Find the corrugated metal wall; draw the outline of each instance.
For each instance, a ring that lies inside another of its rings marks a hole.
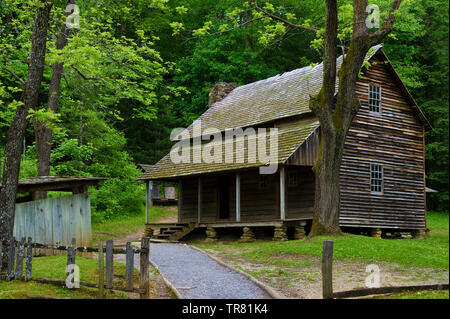
[[[14,235],[17,240],[23,237],[31,237],[33,242],[52,245],[70,245],[72,237],[76,239],[77,246],[81,247],[86,246],[90,247],[92,243],[91,221],[90,198],[88,194],[77,194],[74,195],[40,200],[16,204],[14,230]]]

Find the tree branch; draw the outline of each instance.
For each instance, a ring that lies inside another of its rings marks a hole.
[[[305,30],[314,32],[318,31],[318,29],[313,27],[308,27],[296,24],[293,23],[287,20],[270,13],[259,7],[256,0],[254,0],[255,8],[257,10],[262,12],[267,16],[275,20],[281,21],[282,22],[287,25],[292,27],[292,28]]]
[[[268,16],[262,16],[264,17],[260,17],[252,19],[241,24],[239,24],[231,28],[226,30],[220,31],[214,33],[197,36],[190,37],[185,39],[185,41],[189,41],[197,38],[204,37],[212,36],[216,35],[220,35],[234,30],[242,27],[253,22],[260,20]]]
[[[6,67],[2,67],[4,70],[8,72],[17,80],[23,85],[25,85],[25,81],[18,76],[14,71]]]
[[[395,14],[399,7],[402,1],[403,0],[393,0],[391,7],[391,10],[388,17],[385,20],[383,27],[379,30],[369,35],[369,40],[371,44],[371,46],[374,45],[378,44],[382,41],[384,37],[392,31],[394,25],[395,19]]]

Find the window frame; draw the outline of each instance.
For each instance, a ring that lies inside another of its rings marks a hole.
[[[380,115],[382,112],[382,89],[381,85],[377,85],[379,84],[372,82],[368,84],[368,104],[369,112],[372,114],[376,114]],[[378,87],[379,89],[379,100],[378,111],[376,111],[372,110],[371,101],[371,86],[374,87]]]
[[[297,187],[298,185],[298,172],[294,170],[290,170],[289,172],[288,170],[288,187]],[[295,178],[295,184],[291,184],[291,174],[294,174]]]
[[[267,175],[265,174],[259,174],[259,190],[267,190],[268,188],[269,180]]]
[[[370,181],[370,190],[371,194],[377,195],[381,195],[384,194],[384,166],[381,164],[374,163],[370,163],[369,173]],[[379,185],[374,185],[373,181],[376,181],[375,180],[380,181],[380,191],[377,191],[373,190],[373,186],[377,186]],[[378,173],[381,175],[380,178],[375,178],[373,177],[373,173]],[[372,167],[379,167],[380,169],[375,172]]]

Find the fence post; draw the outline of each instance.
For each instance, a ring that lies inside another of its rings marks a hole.
[[[67,265],[74,264],[75,264],[75,260],[76,246],[75,248],[76,243],[76,239],[74,238],[72,238],[72,245],[69,247],[67,247]],[[68,273],[65,274],[68,275]]]
[[[23,275],[23,266],[24,250],[24,246],[26,239],[27,238],[23,237],[22,238],[18,244],[18,249],[16,261],[16,271],[15,278],[17,279],[21,279]]]
[[[26,260],[25,278],[23,278],[27,281],[31,279],[32,263],[32,238],[30,237],[28,237],[27,247]]]
[[[326,240],[323,244],[322,267],[322,277],[323,295],[323,299],[332,299],[333,297],[332,269],[333,247],[333,240]]]
[[[3,265],[3,240],[0,236],[0,275],[2,275]]]
[[[142,292],[140,294],[140,298],[143,299],[148,299],[149,297],[149,254],[150,238],[148,237],[144,237],[141,239],[140,262],[140,288]]]
[[[9,244],[8,253],[8,267],[7,280],[11,280],[14,279],[14,270],[15,250],[15,239],[13,236],[10,240]]]
[[[106,243],[106,288],[111,289],[112,289],[113,285],[113,240],[108,240]]]
[[[103,299],[104,295],[104,264],[103,245],[103,241],[99,239],[98,248],[98,254],[99,268],[99,272],[98,291],[98,299]]]
[[[133,290],[133,282],[134,262],[134,250],[131,246],[131,242],[127,242],[126,247],[126,287],[129,291]]]

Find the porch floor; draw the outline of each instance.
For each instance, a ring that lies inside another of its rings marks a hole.
[[[192,225],[196,228],[202,228],[207,227],[216,228],[239,227],[259,227],[282,226],[283,224],[288,226],[293,225],[305,225],[308,220],[311,220],[311,218],[299,218],[295,219],[276,220],[268,221],[231,221],[209,222],[187,222],[181,223],[175,222],[169,223],[165,222],[157,223],[146,223],[146,226],[150,228],[167,228],[173,226],[185,226]]]

